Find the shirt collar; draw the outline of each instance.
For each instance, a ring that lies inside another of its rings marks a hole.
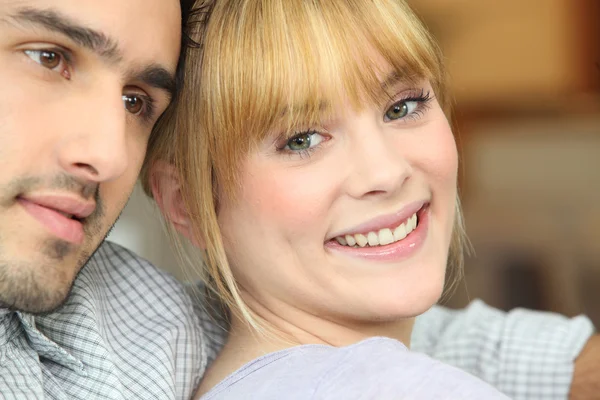
[[[35,316],[26,313],[16,312],[18,318],[30,345],[38,354],[41,357],[45,358],[72,370],[82,375],[86,375],[86,371],[82,362],[56,343],[50,339],[37,329],[35,321]]]
[[[12,340],[14,336],[20,333],[23,329],[19,321],[15,316],[14,312],[10,310],[1,308],[0,311],[0,346],[4,347],[4,345]]]

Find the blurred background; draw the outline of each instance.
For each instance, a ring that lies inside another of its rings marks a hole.
[[[522,307],[559,312],[570,316],[585,313],[600,327],[600,0],[505,0],[498,2],[471,0],[409,0],[411,4],[437,38],[445,54],[450,76],[450,86],[455,99],[455,127],[461,158],[460,186],[468,232],[476,252],[466,262],[464,280],[445,304],[451,307],[461,307],[478,297],[491,305],[505,310]],[[194,279],[193,272],[181,270],[171,252],[159,216],[152,204],[137,187],[130,202],[109,238],[128,247],[182,279]]]

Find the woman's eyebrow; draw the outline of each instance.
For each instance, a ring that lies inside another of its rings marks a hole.
[[[408,83],[410,79],[407,79],[407,76],[397,71],[393,71],[387,75],[382,81],[381,85],[382,89],[386,90],[397,86],[400,84]]]

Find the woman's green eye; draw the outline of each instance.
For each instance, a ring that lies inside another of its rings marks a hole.
[[[292,151],[303,151],[311,149],[317,145],[323,140],[322,135],[313,131],[305,132],[297,135],[288,140],[285,148]]]
[[[393,105],[386,111],[385,115],[387,119],[391,120],[395,120],[403,118],[409,114],[410,109],[407,101],[401,101]]]
[[[306,133],[299,136],[297,136],[293,138],[288,141],[288,145],[290,149],[295,151],[300,150],[305,150],[309,148],[311,143],[311,138],[310,134]]]
[[[385,112],[384,121],[390,121],[402,119],[412,115],[419,110],[420,105],[425,104],[428,100],[427,96],[420,98],[411,98],[402,100],[395,103]]]

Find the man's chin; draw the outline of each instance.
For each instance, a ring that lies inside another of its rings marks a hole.
[[[12,311],[17,311],[37,315],[50,313],[61,307],[65,302],[69,296],[72,287],[72,283],[66,287],[55,288],[54,290],[47,289],[40,291],[14,294],[14,292],[8,294],[5,292],[0,295],[0,307]]]
[[[61,307],[69,296],[78,274],[87,260],[87,257],[67,262],[16,262],[8,263],[4,260],[0,260],[0,308],[34,314],[44,314],[49,313]]]

